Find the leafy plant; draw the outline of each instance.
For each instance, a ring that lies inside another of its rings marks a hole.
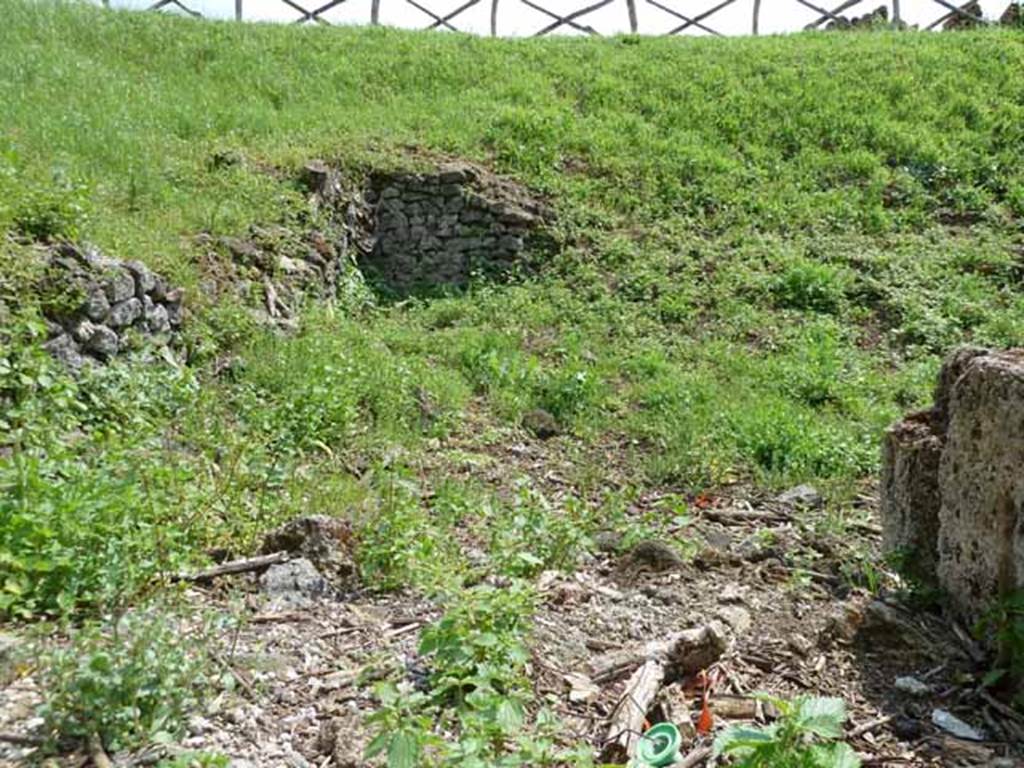
[[[731,755],[739,758],[738,765],[744,768],[857,768],[861,763],[853,749],[842,740],[844,724],[847,718],[845,704],[842,699],[801,697],[791,701],[765,696],[761,697],[776,706],[781,714],[778,721],[766,727],[731,726],[719,735],[714,742],[714,755]]]
[[[593,524],[585,504],[574,498],[567,498],[556,508],[543,494],[523,483],[511,505],[498,501],[483,521],[489,534],[489,552],[494,563],[501,572],[511,576],[528,577],[546,568],[569,568],[575,564],[587,546],[589,530]]]
[[[529,656],[525,642],[535,604],[535,595],[526,583],[517,581],[504,588],[481,584],[457,594],[442,618],[421,632],[419,651],[429,670],[423,691],[415,689],[407,682],[380,684],[375,691],[381,706],[367,720],[376,726],[377,734],[367,749],[367,757],[386,752],[388,768],[409,768],[427,765],[479,768],[498,766],[590,765],[588,750],[566,749],[555,744],[556,721],[551,713],[541,708],[531,719],[528,707],[532,692],[525,672]],[[440,739],[436,733],[455,734],[454,738]]]
[[[1014,590],[994,604],[976,626],[975,631],[980,636],[989,635],[995,642],[997,654],[993,667],[985,678],[986,684],[993,686],[1006,684],[1009,688],[1016,688],[1024,679],[1024,590]],[[1024,711],[1024,691],[1017,690],[1014,703]]]
[[[414,689],[407,683],[398,685],[390,681],[384,681],[373,688],[379,705],[372,714],[367,717],[367,723],[376,727],[378,732],[365,751],[365,758],[370,759],[385,752],[388,768],[415,768],[421,764],[421,756],[426,746],[439,743],[430,731],[434,710],[429,696]]]
[[[189,633],[177,618],[152,610],[138,610],[109,623],[91,623],[74,632],[68,644],[42,650],[39,660],[45,699],[39,710],[52,741],[85,740],[96,734],[106,747],[113,749],[134,746],[149,740],[180,736],[187,713],[200,702],[203,690],[209,683],[205,653],[206,638]]]
[[[12,218],[15,230],[26,237],[42,241],[64,238],[73,239],[79,236],[87,217],[89,189],[84,185],[69,181],[60,174],[55,174],[52,183],[45,186],[30,186],[24,191],[14,207]]]
[[[523,691],[525,680],[522,672],[529,657],[523,640],[533,611],[535,596],[526,583],[516,582],[509,587],[501,589],[484,583],[464,592],[440,620],[422,631],[419,651],[431,666],[430,686],[434,696],[440,700],[477,706],[483,703],[483,693],[496,693],[510,696]]]

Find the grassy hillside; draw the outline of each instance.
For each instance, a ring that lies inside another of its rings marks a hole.
[[[294,172],[310,156],[328,157],[352,171],[413,164],[430,151],[481,160],[549,196],[558,213],[562,250],[537,278],[431,301],[347,308],[311,320],[299,339],[254,338],[237,306],[204,306],[203,290],[192,290],[195,342],[209,357],[232,349],[252,362],[239,385],[149,393],[136,373],[103,374],[116,389],[82,411],[52,405],[50,397],[76,398],[57,383],[6,382],[13,396],[14,464],[22,463],[30,445],[86,420],[103,434],[73,458],[76,472],[90,472],[112,460],[149,462],[143,443],[202,404],[199,447],[235,441],[246,462],[263,450],[272,462],[308,462],[340,483],[347,479],[304,451],[317,443],[374,457],[391,442],[420,441],[414,390],[422,382],[444,406],[443,430],[458,433],[480,420],[513,426],[527,409],[544,406],[559,418],[581,446],[617,443],[632,482],[692,493],[740,480],[776,486],[801,480],[832,481],[838,492],[875,471],[878,433],[897,413],[926,399],[938,355],[961,340],[1009,346],[1024,341],[1021,222],[1024,215],[1024,40],[1019,33],[818,35],[721,41],[648,39],[508,41],[370,29],[316,29],[208,23],[63,5],[5,2],[0,48],[0,100],[3,104],[0,227],[23,239],[39,231],[95,242],[115,255],[142,259],[195,289],[203,278],[189,245],[197,232],[238,235],[250,224],[287,221],[303,207]],[[189,473],[206,471],[201,450],[174,453]],[[231,530],[252,516],[226,502],[219,521]],[[5,273],[15,287],[22,263],[11,240]],[[12,289],[7,304],[27,318],[32,302]],[[219,169],[210,157],[230,150],[245,162]],[[316,426],[305,419],[322,408],[345,417]],[[145,428],[124,430],[121,410],[147,422]],[[275,519],[288,510],[287,494],[264,512]],[[579,458],[580,492],[596,472]],[[16,476],[27,506],[40,492]],[[148,500],[158,518],[166,500]]]
[[[662,531],[672,520],[629,518],[630,498],[652,488],[675,494],[681,510],[700,493],[759,493],[810,480],[828,491],[830,527],[864,515],[848,502],[876,473],[879,435],[898,413],[926,402],[940,355],[957,342],[1024,345],[1024,35],[1018,32],[812,34],[764,39],[495,40],[379,29],[317,29],[204,22],[62,4],[0,0],[0,229],[5,232],[0,277],[0,614],[37,617],[122,604],[157,574],[200,562],[214,546],[246,555],[266,528],[299,512],[348,515],[360,529],[362,574],[370,586],[448,589],[471,570],[459,548],[475,536],[497,571],[518,575],[572,564],[599,527]],[[328,157],[352,174],[425,162],[435,154],[477,160],[547,196],[557,213],[558,251],[537,275],[429,300],[360,299],[311,310],[298,335],[283,338],[257,329],[241,305],[209,302],[193,235],[241,235],[250,225],[293,222],[305,208],[296,173],[309,157]],[[38,353],[39,322],[26,243],[41,235],[90,241],[117,257],[141,259],[189,287],[191,367],[175,374],[121,363],[75,382]],[[521,439],[520,418],[534,407],[552,412],[567,433],[550,448],[571,467],[557,503],[548,503],[544,472],[526,465],[479,472],[493,447]],[[230,376],[212,377],[208,362],[236,355]],[[210,160],[226,151],[242,160],[225,166]],[[422,418],[425,395],[437,418]]]

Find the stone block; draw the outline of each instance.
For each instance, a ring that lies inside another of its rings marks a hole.
[[[95,331],[86,344],[82,345],[84,350],[102,358],[107,358],[116,354],[120,346],[119,338],[115,331],[105,326],[100,325],[96,327]]]
[[[141,300],[144,296],[152,291],[157,283],[154,275],[145,265],[138,261],[127,261],[124,265],[127,270],[132,276],[135,282],[135,296]]]
[[[71,330],[71,336],[77,343],[82,344],[87,343],[95,332],[97,326],[93,322],[86,318],[75,323]]]
[[[939,465],[943,444],[942,437],[935,429],[933,413],[929,411],[906,418],[889,429],[883,439],[882,474],[880,484],[880,501],[883,526],[883,546],[885,551],[896,556],[901,567],[908,575],[925,584],[934,584],[936,579],[938,527],[941,498],[939,491]]]
[[[80,310],[88,319],[99,322],[105,318],[110,309],[110,305],[105,292],[101,286],[94,284],[87,288],[86,293],[86,297]]]
[[[113,304],[127,300],[135,296],[135,281],[133,277],[130,273],[118,269],[112,272],[105,282],[104,289],[108,303]]]
[[[70,335],[62,334],[43,344],[43,349],[51,355],[56,360],[71,370],[78,370],[85,364],[85,360],[80,353],[78,345]]]
[[[114,329],[118,329],[132,325],[142,314],[143,308],[142,302],[133,296],[131,298],[117,303],[111,307],[107,320],[107,324]]]
[[[159,304],[155,304],[150,312],[146,313],[146,323],[148,331],[156,334],[165,333],[170,330],[170,320],[166,306]]]
[[[939,516],[938,577],[958,613],[970,620],[977,619],[997,597],[1024,586],[1024,350],[971,355],[949,389],[947,434],[939,468],[941,504]]]

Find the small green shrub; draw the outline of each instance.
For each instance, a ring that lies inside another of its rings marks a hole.
[[[842,305],[849,282],[848,274],[832,265],[809,261],[797,261],[790,264],[771,284],[771,292],[777,304],[782,307],[830,314],[836,312]]]
[[[585,550],[593,524],[585,504],[573,498],[565,499],[561,507],[557,508],[539,492],[524,484],[511,504],[496,502],[483,522],[489,534],[489,554],[499,571],[510,576],[529,577],[544,569],[571,569]]]
[[[0,616],[54,615],[119,606],[155,575],[180,563],[190,534],[187,525],[169,525],[169,519],[177,516],[188,472],[178,456],[168,455],[154,433],[158,424],[189,402],[193,392],[190,377],[155,368],[133,370],[126,366],[111,366],[73,380],[44,355],[28,346],[18,346],[6,357],[0,354],[0,398],[9,402],[0,417],[5,439],[10,439],[9,454],[0,458]]]
[[[463,593],[440,620],[422,631],[419,651],[431,666],[430,687],[437,699],[477,707],[490,702],[490,694],[512,697],[525,691],[525,666],[529,657],[524,641],[535,605],[535,595],[525,584],[517,582],[507,588],[498,588],[485,584],[476,586]]]
[[[594,371],[583,368],[566,368],[550,372],[542,377],[536,387],[536,399],[538,406],[550,412],[560,423],[569,423],[571,419],[593,407],[599,402],[603,387]]]
[[[38,241],[50,241],[63,238],[72,240],[79,237],[87,218],[88,188],[56,177],[52,185],[45,187],[29,187],[23,190],[13,209],[12,218],[15,230],[22,235]]]
[[[781,716],[777,722],[767,727],[731,726],[719,735],[714,742],[715,756],[731,755],[737,757],[740,768],[857,768],[862,764],[853,749],[842,740],[844,724],[847,718],[845,703],[842,699],[801,697],[790,701],[765,696],[780,710]]]
[[[1024,712],[1024,691],[1021,687],[1024,682],[1024,590],[1015,590],[996,602],[979,622],[975,628],[976,634],[982,637],[987,635],[994,640],[998,652],[993,665],[985,680],[988,685],[999,686],[1015,691],[1014,704]]]
[[[527,706],[533,695],[526,669],[529,654],[526,643],[537,598],[528,584],[517,580],[504,589],[482,584],[455,594],[444,616],[421,632],[419,651],[429,670],[424,690],[415,690],[408,682],[380,684],[375,688],[380,705],[368,719],[378,732],[366,751],[368,757],[386,752],[388,768],[411,768],[418,766],[486,768],[493,766],[590,766],[589,748],[566,748],[556,745],[557,719],[544,707],[531,716]]]
[[[75,631],[67,645],[43,650],[39,660],[45,699],[39,710],[53,744],[70,740],[85,740],[96,734],[106,747],[114,750],[138,745],[150,740],[180,736],[188,712],[201,702],[202,692],[209,684],[205,654],[208,638],[190,635],[176,617],[153,610],[139,610],[108,624],[91,623]]]
[[[463,566],[457,559],[458,549],[447,528],[429,515],[420,495],[420,490],[411,474],[398,467],[379,467],[369,479],[373,486],[375,498],[373,505],[357,522],[358,560],[361,575],[366,582],[382,589],[395,589],[410,584],[429,590],[437,590],[456,581]]]

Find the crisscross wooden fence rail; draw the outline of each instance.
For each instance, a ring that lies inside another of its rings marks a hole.
[[[653,8],[670,19],[672,26],[654,33],[668,36],[699,31],[708,35],[725,36],[715,17],[744,0],[712,0],[704,9],[694,9],[702,0],[596,0],[569,10],[554,10],[551,4],[566,5],[562,0],[504,0],[455,0],[453,7],[443,10],[436,8],[437,0],[389,0],[412,8],[424,16],[423,28],[465,32],[476,31],[460,26],[468,11],[481,5],[489,8],[489,32],[491,36],[501,35],[499,12],[508,13],[526,7],[547,20],[529,34],[537,37],[567,31],[589,35],[603,34],[587,19],[599,11],[612,8],[624,13],[629,27],[610,31],[640,33],[640,13]],[[821,5],[826,0],[781,0],[814,11],[815,17],[802,29],[843,28],[879,23],[902,26],[904,22],[900,0],[884,0],[884,4],[861,16],[849,15],[857,6],[879,0],[845,0],[831,8]],[[983,18],[979,0],[918,0],[940,13],[935,19],[919,25],[927,29],[963,27],[994,23]],[[326,15],[353,0],[274,0],[298,15],[288,21],[299,24],[310,23],[331,24]],[[148,6],[149,10],[174,10],[195,16],[203,15],[188,4],[196,0],[157,0]],[[762,0],[752,0],[750,22],[742,32],[757,35],[761,30]],[[1001,18],[1002,23],[1019,23],[1024,16],[1020,0],[1012,0]],[[381,0],[371,0],[367,22],[372,25],[381,24]],[[245,20],[245,0],[233,0],[233,15],[236,20]],[[729,34],[737,34],[734,17]],[[104,5],[110,5],[112,0],[101,0]]]

